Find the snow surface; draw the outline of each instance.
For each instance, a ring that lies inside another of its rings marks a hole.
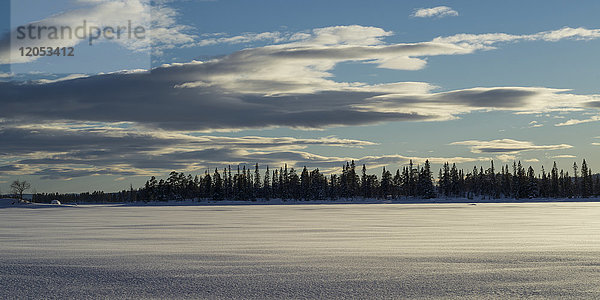
[[[1,198],[0,201],[0,209],[7,208],[46,208],[59,206],[66,207],[77,206],[75,205],[65,205],[60,203],[57,199],[58,203],[47,204],[30,202],[26,200],[24,201],[19,201],[19,199],[7,198]]]
[[[2,208],[18,206],[21,204],[18,199],[4,198],[0,198],[0,208]]]
[[[455,297],[484,298],[600,298],[600,203],[563,203],[393,204],[220,206],[123,206],[81,205],[77,207],[49,205],[39,209],[8,207],[0,210],[0,298],[111,298],[244,298],[249,299],[314,298],[450,298]]]

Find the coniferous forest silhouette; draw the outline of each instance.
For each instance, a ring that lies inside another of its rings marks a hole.
[[[537,174],[532,166],[524,167],[520,161],[510,165],[506,164],[497,169],[493,161],[486,167],[474,166],[472,170],[458,169],[455,164],[445,163],[435,175],[428,160],[422,165],[417,165],[412,162],[394,172],[384,167],[380,176],[369,174],[366,164],[358,167],[353,160],[342,166],[341,172],[326,175],[317,168],[310,170],[305,167],[300,171],[286,165],[272,170],[268,165],[263,169],[256,163],[252,169],[244,166],[218,168],[195,176],[174,171],[165,179],[158,179],[153,176],[142,187],[111,193],[99,191],[76,194],[42,193],[33,195],[34,202],[50,202],[54,200],[69,202],[124,202],[147,201],[194,200],[204,199],[217,201],[224,200],[250,201],[275,199],[290,200],[330,200],[354,198],[377,199],[400,199],[404,198],[425,199],[437,198],[498,199],[575,198],[586,198],[600,195],[600,176],[592,173],[585,160],[579,166],[574,162],[572,172],[558,169],[555,162],[550,170],[546,171],[543,166]]]

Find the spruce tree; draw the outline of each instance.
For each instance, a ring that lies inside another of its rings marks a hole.
[[[213,193],[212,198],[215,200],[222,200],[223,198],[222,186],[223,187],[222,179],[218,171],[218,168],[215,168],[215,170],[213,178]]]
[[[361,178],[361,196],[366,197],[367,191],[366,192],[367,186],[366,187],[367,182],[367,176],[366,172],[367,172],[365,163],[362,167]]]
[[[557,162],[554,162],[553,167],[551,171],[551,191],[550,196],[553,197],[559,197],[559,178],[558,169],[556,163]]]
[[[264,177],[263,190],[263,194],[265,199],[268,200],[271,198],[271,183],[269,166],[267,164]]]
[[[539,192],[538,190],[538,186],[537,179],[535,176],[534,170],[530,165],[527,172],[528,189],[527,194],[528,192],[528,198],[530,199],[538,197]]]
[[[573,188],[574,192],[574,196],[577,197],[582,194],[582,185],[579,180],[578,175],[578,168],[576,162],[574,162],[573,165],[574,177]],[[586,177],[585,176],[583,173],[584,172],[583,170],[584,166],[582,165],[582,177]]]
[[[398,170],[397,168],[396,173],[393,179],[393,190],[392,188],[393,194],[393,198],[395,199],[399,197],[401,193],[402,179],[399,168]]]
[[[420,196],[426,199],[435,198],[435,192],[432,180],[432,174],[429,161],[426,160],[424,165],[421,169],[419,176],[418,183],[419,188],[418,189]]]
[[[255,165],[254,184],[254,190],[253,195],[254,193],[255,197],[259,197],[261,196],[259,192],[260,192],[261,188],[261,180],[259,170],[259,166],[257,162]]]
[[[589,173],[587,165],[585,158],[582,163],[581,169],[582,179],[581,196],[585,198],[589,197],[591,194],[591,186],[590,182],[591,176],[589,176]]]
[[[380,186],[381,193],[381,197],[385,199],[386,198],[391,194],[392,180],[392,176],[390,172],[385,169],[385,167],[383,167],[381,183],[381,188]]]
[[[308,200],[311,192],[311,185],[309,173],[306,167],[307,166],[304,166],[300,177],[301,193],[303,201],[304,200]]]

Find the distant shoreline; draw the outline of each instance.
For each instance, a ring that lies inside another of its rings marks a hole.
[[[268,200],[244,201],[226,200],[219,201],[202,199],[203,200],[176,200],[166,201],[110,202],[106,203],[88,202],[53,204],[29,202],[19,202],[18,199],[1,199],[0,208],[17,207],[29,208],[40,207],[57,207],[98,206],[146,207],[153,206],[245,206],[278,205],[325,205],[348,204],[475,204],[488,204],[492,203],[503,204],[547,203],[600,202],[600,198],[596,197],[590,198],[546,198],[524,199],[510,199],[506,198],[498,199],[478,199],[456,198],[440,198],[426,199],[412,198],[387,200],[381,199],[364,199],[360,198],[350,199],[326,200],[313,200],[309,201],[272,199]]]
[[[396,199],[392,200],[376,199],[359,199],[317,200],[306,201],[296,200],[291,200],[283,201],[279,199],[250,201],[235,201],[231,200],[215,201],[195,201],[191,200],[183,201],[174,201],[130,202],[118,203],[118,205],[129,206],[242,206],[265,205],[324,205],[347,204],[474,204],[497,203],[545,203],[568,202],[600,202],[600,198],[595,197],[593,198],[575,198],[571,199],[567,198],[553,199],[546,198],[542,199],[477,199],[457,198],[411,199]]]

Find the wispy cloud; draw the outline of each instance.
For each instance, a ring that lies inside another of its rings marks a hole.
[[[121,72],[34,82],[0,82],[0,97],[3,105],[0,111],[0,152],[7,163],[2,166],[3,174],[35,174],[49,178],[70,178],[92,174],[109,174],[123,176],[171,170],[196,170],[228,164],[255,163],[277,165],[287,162],[294,166],[309,166],[333,170],[349,159],[374,166],[405,163],[409,160],[424,161],[422,157],[387,155],[356,157],[323,156],[307,151],[312,146],[370,147],[372,142],[333,138],[312,139],[248,137],[231,138],[209,135],[205,132],[254,128],[284,127],[318,129],[335,126],[363,125],[394,121],[440,121],[458,118],[464,114],[480,111],[505,111],[523,113],[596,109],[600,96],[572,94],[570,90],[539,87],[476,87],[435,93],[436,86],[425,82],[396,82],[381,84],[336,81],[332,73],[340,63],[357,62],[395,70],[419,70],[427,64],[427,57],[442,55],[464,55],[495,45],[499,39],[479,37],[470,42],[452,39],[417,43],[386,43],[384,39],[393,33],[380,28],[357,26],[336,26],[303,32],[278,44],[241,50],[226,56],[208,60],[165,65],[148,72]],[[488,160],[497,153],[499,159],[511,159],[522,151],[569,149],[570,145],[536,145],[531,142],[506,139],[489,141],[463,141],[452,144],[470,146],[472,151],[490,157],[433,157],[432,162],[467,162]],[[572,33],[560,36],[577,39]],[[594,36],[580,31],[577,36]]]
[[[578,156],[572,155],[558,155],[550,157],[553,158],[562,159],[565,158],[575,158]]]
[[[597,103],[600,96],[570,94],[569,90],[538,87],[481,87],[433,93],[434,86],[424,82],[400,82],[381,84],[335,81],[331,73],[337,64],[348,62],[360,62],[392,69],[421,69],[427,56],[466,54],[476,50],[469,45],[427,42],[406,44],[386,44],[382,39],[391,33],[379,28],[356,26],[338,26],[313,30],[308,38],[292,42],[242,50],[223,57],[201,62],[197,61],[162,66],[146,73],[126,72],[99,75],[57,82],[29,83],[1,83],[0,96],[5,101],[0,118],[24,118],[54,121],[60,120],[112,122],[133,122],[145,126],[173,130],[201,130],[206,131],[285,126],[296,128],[322,128],[334,126],[371,124],[389,121],[438,121],[456,119],[461,115],[477,111],[511,111],[515,113],[530,113],[589,109],[591,103]]]
[[[544,125],[539,123],[536,121],[532,121],[529,123],[529,127],[534,128],[543,127]]]
[[[484,141],[474,140],[454,142],[449,145],[461,145],[470,146],[471,152],[476,153],[518,153],[523,151],[540,150],[556,150],[573,148],[572,146],[567,144],[549,145],[536,145],[528,141],[519,141],[511,139],[498,139],[500,140]]]
[[[145,0],[119,0],[113,1],[93,0],[77,1],[84,6],[75,5],[72,9],[29,24],[20,24],[24,26],[36,26],[36,28],[63,27],[77,28],[83,26],[83,22],[86,21],[86,28],[110,26],[114,28],[126,25],[130,22],[135,26],[143,26],[146,32],[144,39],[122,38],[104,39],[103,42],[110,42],[117,43],[130,50],[140,52],[161,51],[183,45],[189,45],[195,43],[197,36],[190,33],[191,27],[180,24],[176,20],[178,15],[177,11],[166,5]],[[36,38],[20,39],[14,39],[18,35],[16,31],[12,33],[13,41],[10,34],[0,39],[0,64],[17,63],[26,63],[39,59],[35,56],[21,56],[17,48],[22,47],[72,47],[87,41],[76,36],[65,35],[60,38],[51,38],[47,34]]]
[[[41,176],[48,179],[69,178],[92,175],[145,175],[173,170],[198,170],[203,168],[233,164],[251,164],[255,162],[276,165],[299,162],[326,163],[332,159],[301,151],[310,146],[341,147],[363,147],[377,145],[371,142],[333,137],[326,137],[314,139],[304,139],[288,137],[261,137],[257,136],[225,137],[157,131],[152,131],[130,127],[125,128],[98,124],[65,124],[40,124],[16,125],[4,124],[0,130],[0,139],[4,140],[0,147],[0,152],[9,163],[1,167],[3,174],[24,174]],[[332,160],[339,163],[343,158]]]
[[[499,160],[502,162],[511,162],[516,160],[518,158],[515,155],[503,154],[495,156],[497,157],[495,158]]]
[[[597,116],[593,116],[587,119],[571,119],[567,121],[560,123],[559,123],[554,126],[568,126],[586,123],[600,121],[600,115],[595,115]]]
[[[245,33],[240,35],[230,36],[222,36],[207,38],[202,39],[195,44],[197,46],[208,46],[222,44],[237,44],[258,42],[265,41],[263,42],[278,43],[284,41],[289,41],[295,38],[293,35],[279,32],[274,32],[250,33]]]
[[[10,162],[0,167],[3,174],[12,175],[30,175],[39,176],[45,179],[67,179],[95,175],[129,176],[159,174],[173,170],[195,172],[230,165],[251,165],[256,163],[278,167],[286,163],[290,166],[298,168],[305,166],[329,172],[338,170],[346,161],[355,160],[357,164],[366,164],[373,168],[388,165],[397,166],[405,164],[412,160],[416,164],[424,162],[426,158],[400,155],[379,155],[356,157],[323,156],[305,151],[308,146],[347,147],[366,147],[376,145],[372,142],[332,137],[313,139],[303,139],[288,137],[275,138],[254,136],[236,137],[201,136],[161,131],[150,131],[132,128],[119,128],[94,124],[56,124],[4,126],[0,131],[0,138],[5,142],[0,145],[0,150]],[[435,157],[428,159],[433,163],[441,163],[446,161],[461,162],[485,161],[489,158]]]
[[[538,41],[557,42],[565,39],[580,40],[591,40],[600,38],[600,29],[589,29],[581,27],[575,28],[565,27],[557,30],[545,31],[532,34],[522,35],[517,35],[502,33],[470,34],[460,34],[444,37],[438,37],[433,40],[433,42],[458,44],[486,50],[495,49],[495,44],[500,43],[523,41]]]
[[[245,33],[239,35],[229,36],[225,33],[204,34],[203,36],[208,38],[201,39],[196,45],[201,46],[205,46],[221,44],[234,44],[260,42],[283,43],[293,43],[288,45],[289,47],[296,46],[306,47],[307,46],[323,46],[348,45],[363,46],[384,44],[383,39],[384,37],[393,35],[393,32],[374,27],[353,25],[347,26],[335,26],[322,28],[318,28],[307,31],[295,32],[267,32],[255,33],[251,32]]]
[[[415,17],[424,18],[438,17],[439,18],[449,16],[458,16],[459,14],[457,11],[447,6],[436,6],[438,7],[428,8],[421,8],[416,10],[411,16]]]

